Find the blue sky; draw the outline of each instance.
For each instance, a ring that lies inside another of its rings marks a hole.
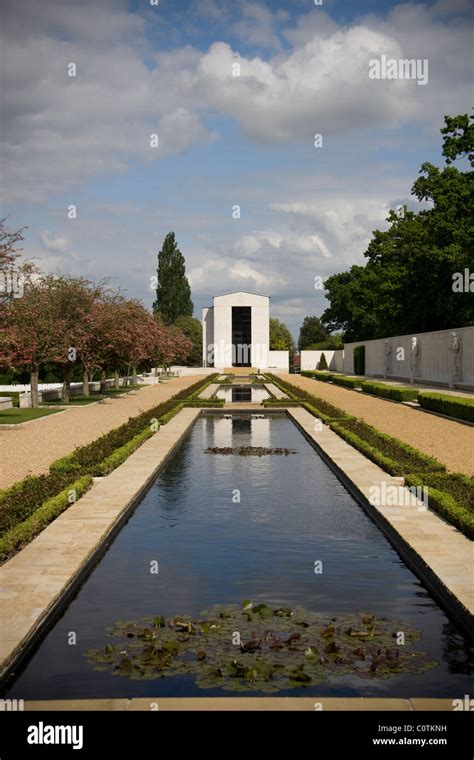
[[[155,274],[157,253],[168,230],[175,230],[191,282],[196,317],[214,294],[238,289],[266,293],[272,297],[272,315],[285,321],[296,335],[305,314],[321,314],[326,305],[322,291],[315,291],[313,281],[361,262],[373,228],[383,227],[389,208],[410,200],[410,189],[423,160],[441,164],[440,134],[444,114],[466,113],[471,107],[469,83],[472,58],[472,20],[466,0],[409,3],[329,0],[317,7],[312,0],[257,2],[250,0],[160,0],[158,7],[145,0],[85,0],[79,4],[57,0],[15,2],[5,1],[2,125],[2,211],[14,228],[26,225],[24,252],[48,270],[104,278],[151,306],[150,278]],[[429,60],[429,84],[420,87],[416,81],[375,81],[368,79],[368,61],[381,55]],[[77,205],[77,220],[67,219],[68,205]],[[159,148],[149,147],[151,133],[159,134]],[[66,76],[69,62],[77,65],[77,77]],[[323,147],[314,147],[314,134],[323,134]],[[232,219],[232,206],[241,206],[241,219]],[[233,64],[240,64],[240,77],[233,76]]]

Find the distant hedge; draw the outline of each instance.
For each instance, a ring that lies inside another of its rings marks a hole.
[[[416,400],[419,392],[417,389],[409,388],[401,386],[393,386],[388,384],[369,381],[362,381],[361,385],[363,392],[400,402],[405,401],[411,401]]]
[[[425,409],[461,419],[474,423],[474,400],[466,397],[453,396],[435,392],[418,392],[418,403]]]

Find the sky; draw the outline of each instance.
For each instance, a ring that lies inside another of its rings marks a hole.
[[[399,3],[388,0],[270,0],[132,0],[1,0],[3,28],[1,58],[1,215],[13,230],[26,226],[23,253],[47,271],[110,280],[110,284],[151,307],[154,296],[151,284],[163,238],[172,229],[184,256],[197,318],[215,294],[243,290],[271,295],[271,316],[284,321],[296,336],[305,315],[321,315],[327,305],[319,280],[361,263],[373,229],[385,229],[388,210],[404,203],[417,208],[409,192],[424,160],[442,165],[440,130],[445,114],[469,113],[471,105],[473,19],[469,0]],[[428,83],[421,85],[414,79],[369,79],[369,60],[386,58],[428,60]],[[76,218],[68,218],[71,205],[76,207]]]

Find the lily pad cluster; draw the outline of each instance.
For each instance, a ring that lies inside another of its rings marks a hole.
[[[276,608],[246,601],[241,605],[216,606],[204,612],[199,620],[183,616],[167,619],[162,615],[137,621],[118,621],[106,631],[108,642],[103,649],[88,650],[86,656],[95,669],[111,671],[115,675],[141,680],[192,674],[198,687],[247,692],[273,692],[314,685],[335,676],[350,674],[366,679],[392,678],[402,673],[418,673],[434,668],[437,663],[411,646],[421,638],[421,631],[387,618],[379,618],[369,613],[329,617],[301,608]],[[400,631],[404,633],[404,645],[397,644]]]
[[[205,451],[205,453],[215,454],[230,455],[235,454],[241,456],[257,456],[259,457],[269,455],[286,455],[298,453],[295,449],[281,448],[272,448],[248,446],[242,446],[240,447],[208,447]]]

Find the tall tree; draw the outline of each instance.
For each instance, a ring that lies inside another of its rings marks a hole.
[[[173,324],[179,316],[193,316],[193,306],[189,283],[185,273],[185,260],[177,245],[174,232],[170,232],[166,236],[161,250],[158,255],[156,299],[153,305],[153,311],[159,313],[166,324]]]
[[[443,130],[443,152],[447,165],[441,169],[426,161],[421,167],[420,175],[413,185],[412,193],[419,201],[431,204],[416,213],[405,208],[401,217],[392,210],[388,216],[389,227],[386,231],[375,230],[365,254],[366,266],[353,266],[349,271],[331,276],[325,282],[326,294],[331,306],[323,313],[322,321],[330,330],[341,329],[346,331],[346,341],[370,339],[399,334],[446,329],[474,324],[474,309],[471,286],[456,289],[454,284],[472,264],[472,242],[474,238],[474,171],[462,171],[451,165],[455,161],[468,159],[472,167],[474,159],[474,131],[472,120],[466,114],[453,117],[446,116]]]
[[[315,316],[306,316],[300,329],[298,344],[299,351],[304,350],[310,345],[323,340],[327,337],[327,331],[321,323],[321,320]]]
[[[191,366],[202,366],[202,326],[201,321],[193,317],[182,315],[176,320],[174,324],[192,343],[192,348],[185,361]]]
[[[291,360],[295,353],[295,346],[293,338],[289,330],[286,325],[277,319],[271,318],[270,321],[270,350],[280,351],[281,350],[288,350],[290,359]]]

